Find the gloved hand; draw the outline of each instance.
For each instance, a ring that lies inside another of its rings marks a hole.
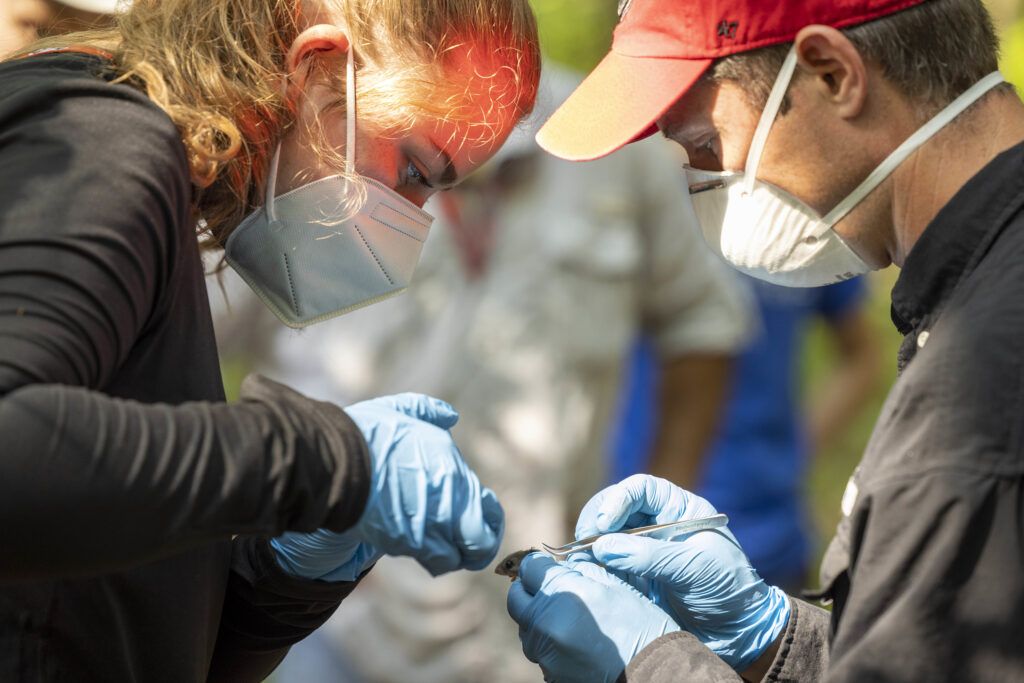
[[[561,565],[545,555],[534,553],[521,560],[518,579],[512,583],[507,600],[509,614],[517,622],[524,653],[528,659],[540,665],[546,681],[590,683],[615,681],[631,659],[652,641],[679,628],[666,613],[630,586],[593,563],[573,558]]]
[[[737,671],[744,671],[773,643],[785,627],[790,613],[789,600],[783,591],[764,582],[750,564],[733,535],[725,529],[697,532],[669,541],[618,534],[600,539],[591,549],[596,560],[610,569],[623,574],[657,604],[667,610],[683,628],[694,635]],[[646,475],[635,475],[600,492],[585,506],[577,525],[577,537],[646,525],[707,516],[717,512],[710,503],[662,479]]]
[[[459,416],[449,404],[427,396],[409,393],[362,402],[344,409],[361,430],[370,448],[374,469],[367,507],[356,526],[340,534],[321,529],[310,534],[289,532],[271,541],[283,568],[296,576],[333,581],[355,579],[383,554],[411,556],[434,575],[461,568],[483,569],[495,558],[504,530],[504,513],[493,492],[481,486],[477,476],[467,467],[447,430],[455,425]]]

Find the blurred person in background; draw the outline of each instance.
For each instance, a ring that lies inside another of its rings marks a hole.
[[[661,381],[671,401],[664,410],[660,458],[694,458],[706,448],[719,417],[731,361],[749,334],[751,310],[736,276],[709,253],[689,219],[687,200],[676,189],[678,168],[666,144],[655,139],[632,147],[619,156],[584,166],[563,162],[541,152],[532,140],[537,126],[515,131],[493,160],[456,190],[440,194],[429,205],[440,217],[407,295],[296,336],[283,333],[258,368],[314,396],[342,402],[393,390],[425,391],[454,403],[462,414],[455,432],[469,462],[498,494],[507,511],[504,552],[568,538],[581,505],[606,481],[605,437],[630,340],[644,330],[657,346]],[[515,683],[540,681],[540,672],[522,657],[514,626],[503,610],[508,579],[488,573],[451,575],[434,582],[412,562],[384,560],[324,631],[290,655],[278,672],[279,681],[333,680],[402,683]],[[579,84],[579,76],[548,63],[545,67],[534,120],[538,123]],[[232,309],[221,316],[223,341],[234,347],[254,325],[251,305],[232,295]]]
[[[102,27],[111,23],[113,14],[119,9],[119,0],[5,0],[0,9],[0,57],[20,49],[39,38]],[[120,5],[126,4],[128,0],[121,0]]]
[[[740,542],[754,566],[767,582],[797,591],[806,579],[814,535],[807,515],[803,486],[810,456],[830,446],[860,412],[880,383],[881,356],[874,330],[865,309],[866,283],[863,277],[819,288],[784,288],[741,275],[756,300],[758,328],[755,336],[737,359],[720,428],[708,452],[686,462],[687,451],[667,463],[649,462],[638,449],[651,442],[649,433],[658,420],[649,397],[659,391],[649,369],[647,344],[640,344],[633,354],[622,420],[614,436],[615,481],[635,472],[647,472],[697,492],[729,517],[729,528]],[[824,322],[832,353],[810,397],[801,398],[799,367],[807,329],[817,320]]]
[[[294,644],[321,624],[382,554],[411,556],[433,574],[486,567],[497,552],[503,529],[502,506],[463,461],[449,431],[459,416],[443,401],[412,394],[375,399],[341,409],[256,376],[245,382],[240,402],[226,404],[199,250],[219,250],[285,324],[302,327],[393,294],[414,268],[431,219],[420,207],[437,189],[450,187],[488,159],[533,105],[541,63],[535,21],[526,0],[149,0],[118,16],[114,28],[41,39],[0,65],[0,505],[0,681],[102,680],[257,681],[264,679]]]

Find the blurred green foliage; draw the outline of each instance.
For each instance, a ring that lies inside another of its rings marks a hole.
[[[1001,32],[1001,52],[1000,68],[1007,80],[1012,83],[1020,90],[1024,84],[1024,19],[1018,19],[1004,28]]]
[[[546,57],[582,71],[590,71],[607,52],[611,42],[612,31],[617,20],[617,0],[530,0],[537,16],[543,52]]]

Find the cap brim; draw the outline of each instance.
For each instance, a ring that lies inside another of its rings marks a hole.
[[[573,161],[593,160],[609,154],[629,143],[653,132],[655,123],[678,99],[684,95],[710,66],[714,60],[693,60],[626,56],[613,51],[608,54],[597,67],[556,111],[538,132],[536,139],[541,148],[558,157]]]

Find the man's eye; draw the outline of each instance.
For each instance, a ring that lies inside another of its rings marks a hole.
[[[702,144],[699,149],[704,152],[714,155],[716,152],[715,148],[715,144],[717,139],[714,137],[710,137],[707,141]]]
[[[721,168],[719,139],[717,135],[711,135],[705,140],[693,146],[693,153],[689,155],[689,163],[692,167],[709,171],[718,171],[722,170]]]

